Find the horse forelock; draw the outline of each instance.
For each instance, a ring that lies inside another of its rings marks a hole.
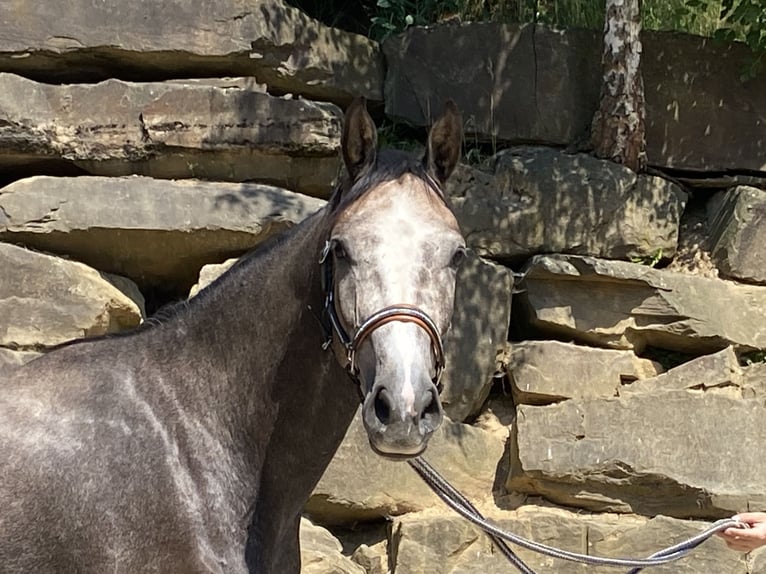
[[[411,153],[398,150],[381,150],[378,154],[375,164],[353,183],[348,176],[344,174],[336,188],[329,202],[332,219],[337,220],[341,214],[352,204],[359,200],[372,190],[382,184],[400,179],[404,175],[411,174],[425,183],[424,189],[428,190],[430,198],[436,197],[447,207],[451,210],[447,197],[437,183],[428,173],[421,159]]]

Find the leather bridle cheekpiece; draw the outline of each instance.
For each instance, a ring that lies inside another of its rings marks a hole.
[[[324,297],[322,324],[325,332],[324,349],[330,348],[334,332],[346,351],[347,359],[346,369],[353,381],[361,388],[358,368],[356,364],[356,354],[362,344],[371,334],[376,329],[391,322],[411,322],[425,330],[429,336],[435,360],[435,374],[432,381],[441,392],[440,380],[445,364],[444,352],[442,338],[433,320],[423,311],[409,304],[400,304],[387,306],[374,313],[361,323],[352,337],[348,335],[339,318],[335,304],[334,271],[334,261],[331,253],[333,245],[332,241],[327,241],[322,251],[319,262],[322,269],[322,285]]]

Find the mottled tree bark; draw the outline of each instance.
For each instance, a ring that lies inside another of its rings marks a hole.
[[[642,171],[646,165],[645,142],[645,105],[643,83],[640,67],[642,47],[640,38],[641,26],[640,5],[642,0],[606,0],[606,12],[604,36],[604,50],[602,58],[603,80],[599,109],[594,116],[591,129],[591,142],[596,155],[624,165],[635,171]]]

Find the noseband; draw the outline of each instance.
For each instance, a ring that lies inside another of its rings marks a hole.
[[[375,329],[391,322],[406,322],[413,323],[426,331],[430,339],[435,359],[435,374],[432,381],[441,392],[440,380],[445,364],[443,344],[439,331],[432,319],[424,312],[416,307],[406,304],[391,305],[383,308],[369,316],[356,330],[353,336],[349,336],[342,324],[338,315],[335,303],[334,274],[334,262],[331,253],[332,243],[327,241],[322,251],[319,262],[322,270],[322,286],[324,293],[324,301],[322,323],[325,336],[323,348],[327,349],[331,345],[334,332],[345,349],[347,356],[346,370],[362,392],[358,368],[356,364],[356,354],[363,343]]]

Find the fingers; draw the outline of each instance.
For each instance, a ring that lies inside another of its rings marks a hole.
[[[733,519],[738,520],[747,524],[752,525],[763,523],[766,523],[766,512],[744,512],[746,513],[741,513],[734,516]]]
[[[748,552],[766,544],[766,520],[766,514],[762,513],[746,513],[733,517],[742,522],[753,525],[751,528],[729,528],[719,534],[730,549],[742,552]]]

